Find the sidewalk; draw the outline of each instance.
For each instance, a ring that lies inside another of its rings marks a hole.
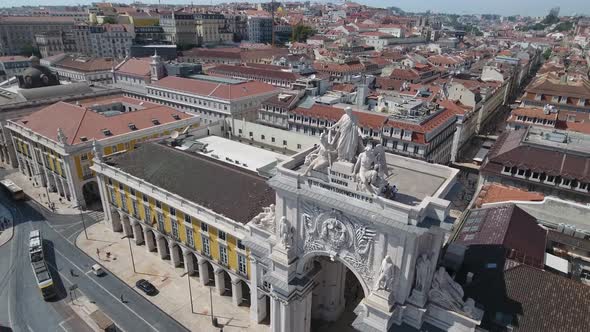
[[[92,257],[96,259],[98,248],[101,254],[97,261],[108,270],[107,273],[113,274],[135,289],[135,282],[140,279],[145,279],[151,282],[159,291],[158,295],[151,297],[139,292],[156,306],[192,331],[220,331],[211,325],[209,295],[209,287],[201,285],[198,278],[191,276],[191,286],[194,309],[195,313],[191,313],[188,285],[188,281],[183,268],[174,268],[168,260],[161,260],[156,252],[147,252],[145,245],[137,246],[132,241],[132,249],[137,273],[133,272],[128,243],[128,239],[121,239],[122,234],[113,232],[102,221],[87,228],[89,240],[86,240],[83,234],[79,235],[76,241],[78,247]],[[249,318],[249,307],[242,306],[238,307],[233,305],[231,297],[217,295],[213,288],[213,311],[224,331],[248,331],[265,332],[270,330],[268,325],[261,325],[251,322]],[[105,255],[107,251],[111,252],[111,257],[107,260]]]
[[[40,185],[35,185],[24,175],[16,169],[6,170],[6,174],[4,178],[12,180],[16,185],[23,189],[26,195],[40,204],[47,208],[49,208],[46,188]],[[77,202],[70,202],[63,198],[56,192],[49,192],[49,202],[53,203],[55,207],[54,212],[60,214],[67,214],[72,215],[81,213],[76,207]]]

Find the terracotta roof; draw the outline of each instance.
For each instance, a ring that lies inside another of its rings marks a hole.
[[[169,76],[152,83],[151,86],[175,90],[203,96],[213,97],[228,100],[233,100],[257,95],[270,93],[278,90],[271,85],[257,81],[252,81],[236,84],[224,84],[186,78]]]
[[[563,83],[556,79],[553,79],[546,75],[542,76],[538,76],[530,85],[525,88],[526,92],[544,94],[552,96],[564,96],[589,99],[590,94],[590,81],[585,79],[575,82],[571,82]]]
[[[545,114],[543,109],[541,108],[518,108],[511,111],[511,117],[514,116],[525,116],[531,118],[545,119],[548,120],[556,121],[558,117],[558,114],[556,113]]]
[[[500,175],[503,166],[516,167],[554,176],[560,176],[569,179],[575,179],[584,182],[590,182],[590,158],[558,150],[551,150],[523,143],[523,138],[527,135],[527,130],[516,130],[503,133],[498,139],[488,154],[488,157],[481,168],[482,172],[491,173]]]
[[[340,83],[336,83],[332,85],[332,90],[337,91],[345,92],[347,93],[351,93],[355,91],[356,90],[356,86],[354,84]]]
[[[75,21],[74,17],[62,16],[0,16],[0,25],[4,23],[53,23],[70,23],[73,25]]]
[[[475,279],[473,283],[464,287],[466,297],[471,297],[478,303],[485,307],[486,313],[485,320],[489,325],[497,313],[512,315],[511,327],[513,331],[529,332],[534,331],[549,331],[572,332],[586,331],[590,325],[590,317],[586,308],[590,308],[590,287],[581,283],[551,272],[545,271],[526,265],[520,265],[508,269],[501,274]],[[505,330],[505,327],[501,327],[487,326],[486,330]]]
[[[132,123],[140,130],[155,126],[151,119],[157,119],[161,125],[176,121],[172,115],[176,115],[183,119],[193,116],[166,106],[155,106],[136,111],[107,116],[93,111],[88,108],[64,102],[59,102],[17,120],[15,122],[37,133],[57,142],[58,127],[62,129],[67,139],[68,144],[77,144],[82,142],[80,138],[85,136],[89,142],[94,139],[100,140],[134,131],[127,126]],[[105,136],[103,129],[109,129],[113,136]],[[106,104],[112,102],[106,99],[102,101]]]
[[[357,63],[343,64],[323,62],[314,62],[313,66],[317,71],[345,73],[352,73],[361,72],[365,70],[365,66],[359,62]]]
[[[30,60],[26,57],[17,55],[9,55],[7,56],[0,56],[0,62],[4,62],[19,61],[26,61]]]
[[[266,78],[273,79],[285,80],[293,82],[298,79],[301,75],[291,72],[287,72],[279,70],[274,69],[260,68],[256,68],[248,66],[222,65],[218,65],[214,67],[207,70],[209,74],[222,74],[228,76],[233,76],[244,77],[251,76],[262,77]]]
[[[112,58],[76,58],[71,56],[67,56],[54,64],[53,66],[80,71],[87,72],[104,71],[111,70],[114,64]]]
[[[146,76],[150,76],[151,70],[150,65],[150,61],[146,58],[131,58],[126,60],[121,64],[119,64],[115,71],[121,73],[129,75],[140,76],[144,77]]]
[[[439,105],[454,112],[455,114],[460,115],[470,112],[473,109],[469,107],[462,104],[458,101],[454,101],[446,99],[445,100],[439,101],[438,102]]]
[[[331,121],[338,121],[345,112],[343,109],[319,104],[315,104],[309,108],[298,107],[292,110],[293,113],[309,117]],[[365,112],[361,112],[353,111],[353,113],[358,119],[359,126],[365,128],[380,129],[387,120],[386,116],[378,114],[373,114]]]
[[[501,245],[505,250],[516,252],[523,254],[536,265],[542,266],[544,259],[545,249],[546,231],[538,225],[537,220],[532,216],[514,204],[509,204],[505,205],[480,208],[470,210],[459,230],[458,235],[454,242],[469,246]]]
[[[489,183],[484,185],[480,191],[475,203],[476,207],[480,207],[485,204],[512,201],[542,201],[544,198],[544,194],[537,192],[530,192],[524,189],[495,183]]]

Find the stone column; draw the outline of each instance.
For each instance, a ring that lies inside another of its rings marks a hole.
[[[207,285],[209,281],[209,271],[207,265],[208,261],[204,258],[199,258],[198,261],[199,276],[202,285]]]
[[[215,284],[217,291],[219,295],[223,295],[225,292],[225,277],[224,270],[221,268],[216,267],[214,270]]]
[[[129,217],[126,213],[121,213],[121,220],[123,231],[124,236],[133,236],[133,233]]]
[[[252,290],[256,287],[251,287],[251,305],[250,309],[251,315],[251,319],[257,323],[262,322],[265,318],[270,308],[268,308],[266,298],[268,296],[261,293],[257,293],[257,297],[252,297]]]
[[[165,240],[163,235],[159,233],[156,233],[156,242],[159,255],[162,260],[166,259],[167,257],[166,240]]]
[[[194,260],[192,256],[193,254],[187,249],[183,247],[181,247],[182,253],[184,260],[185,272],[191,275],[193,274],[195,269],[194,266]]]
[[[264,296],[259,294],[257,285],[258,283],[258,268],[257,259],[251,256],[250,259],[250,304],[250,320],[259,323],[263,319],[266,314],[266,310],[261,319],[260,312],[263,308],[260,306],[265,306]],[[261,302],[260,296],[264,304],[261,305],[260,300]]]
[[[149,233],[150,231],[146,226],[143,230],[146,246],[148,252],[152,252],[156,247],[156,243],[154,243],[154,239]]]
[[[282,332],[281,328],[280,303],[277,297],[271,297],[270,302],[271,315],[270,320],[271,332]]]
[[[132,219],[132,226],[133,236],[135,240],[135,244],[138,245],[144,243],[144,239],[142,229],[138,221],[134,219]]]
[[[234,305],[239,306],[242,302],[242,284],[240,283],[244,282],[239,278],[231,275],[230,274],[232,286],[232,302]]]
[[[169,241],[169,250],[171,258],[172,263],[174,267],[177,267],[181,265],[180,257],[179,256],[180,254],[178,248],[174,248],[179,245],[175,242],[171,241]]]
[[[291,327],[290,320],[291,318],[290,305],[288,302],[278,301],[280,305],[280,328],[282,332],[291,332],[290,325]]]

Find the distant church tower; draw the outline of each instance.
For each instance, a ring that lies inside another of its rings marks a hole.
[[[151,74],[151,79],[152,81],[156,81],[166,76],[164,63],[162,62],[161,57],[157,54],[156,50],[154,54],[151,58],[152,59],[150,64]]]

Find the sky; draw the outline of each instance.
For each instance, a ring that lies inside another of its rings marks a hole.
[[[436,12],[463,14],[478,14],[487,13],[498,14],[506,16],[518,14],[532,16],[545,16],[551,7],[560,6],[562,15],[583,14],[590,15],[590,0],[356,0],[357,2],[382,7],[395,6],[407,11],[413,12],[430,10]],[[36,5],[65,5],[88,4],[94,1],[82,0],[27,0],[22,2],[11,0],[0,0],[0,7],[14,6],[19,4]],[[225,2],[229,2],[232,0],[196,0],[192,0],[196,4],[204,4]],[[161,4],[167,4],[180,3],[190,4],[191,0],[161,0]],[[157,0],[143,0],[144,3],[157,3]],[[120,0],[115,2],[131,3],[131,0]],[[260,0],[249,0],[253,2],[260,2]],[[338,0],[331,0],[335,2]]]

